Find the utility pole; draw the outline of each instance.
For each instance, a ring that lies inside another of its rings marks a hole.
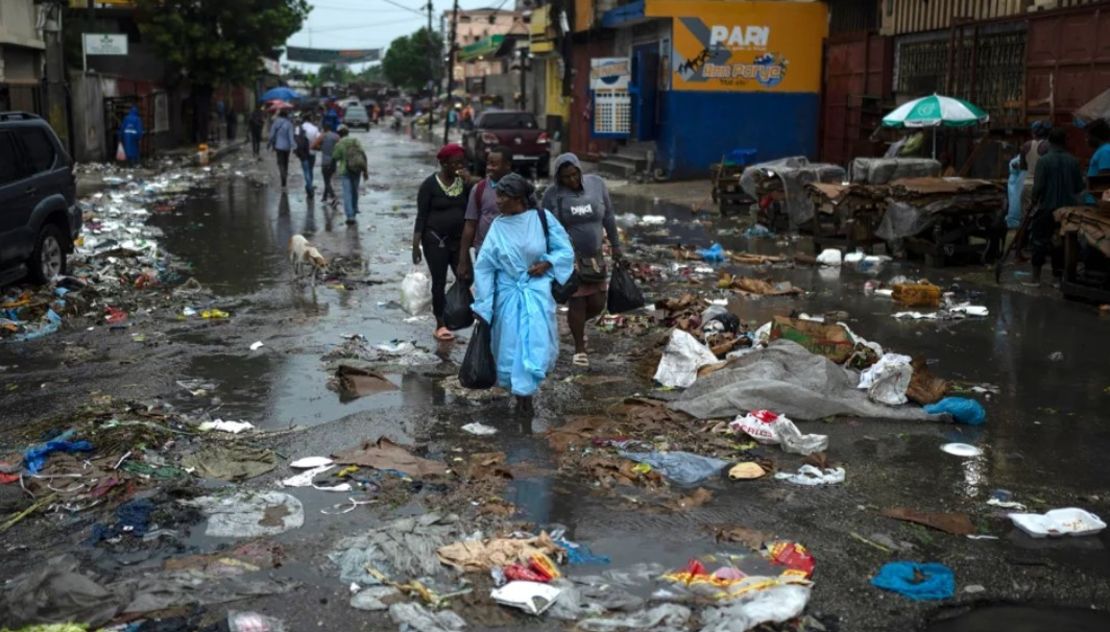
[[[452,98],[454,86],[453,72],[457,53],[457,47],[456,43],[457,35],[457,27],[459,4],[459,0],[454,0],[452,12],[452,19],[449,44],[449,51],[446,70],[447,76],[447,96],[448,108],[452,107]],[[446,115],[444,122],[443,144],[449,143],[449,124],[450,116]]]
[[[73,137],[70,131],[66,73],[64,58],[64,47],[62,37],[63,2],[59,0],[53,0],[38,5],[38,10],[42,12],[39,16],[45,44],[45,71],[43,79],[44,88],[43,93],[45,103],[44,112],[45,116],[68,149],[73,154]]]
[[[433,14],[434,8],[432,0],[428,0],[427,9],[427,29],[430,69],[430,83],[432,83],[430,105],[428,115],[429,140],[431,138],[434,127],[434,112],[436,104],[436,98],[438,90],[438,83],[434,79],[434,72],[438,58],[442,51],[437,51],[434,45],[434,39],[432,27],[433,23]]]

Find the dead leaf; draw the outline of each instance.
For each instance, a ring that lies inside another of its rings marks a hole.
[[[392,469],[417,478],[433,475],[441,475],[446,473],[446,466],[441,463],[413,455],[403,447],[383,437],[374,442],[365,440],[362,445],[333,455],[335,462],[341,465],[355,465],[385,470]]]
[[[943,398],[949,387],[948,382],[930,373],[923,357],[917,357],[912,361],[913,372],[911,380],[906,392],[907,398],[920,405],[932,404]]]
[[[713,498],[712,492],[700,487],[688,495],[670,500],[663,504],[669,508],[679,511],[686,510],[702,506],[708,502]]]
[[[955,535],[968,535],[974,533],[975,529],[968,515],[964,513],[928,512],[923,512],[909,508],[896,507],[885,509],[881,512],[884,516],[923,525],[938,530]]]
[[[805,457],[804,462],[806,464],[811,465],[820,469],[826,469],[831,467],[831,461],[825,452],[817,452],[809,454]]]
[[[340,394],[346,397],[355,398],[387,391],[395,390],[399,388],[379,373],[348,365],[340,365],[336,371],[336,378]]]
[[[502,452],[489,452],[487,453],[476,453],[469,456],[465,477],[469,481],[484,479],[512,479],[513,475],[506,465],[506,455]]]
[[[739,526],[734,526],[718,525],[715,529],[715,538],[717,542],[731,542],[740,543],[755,551],[759,551],[763,549],[764,544],[772,539],[772,534],[752,529]]]

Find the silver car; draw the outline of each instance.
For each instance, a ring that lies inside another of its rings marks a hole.
[[[343,123],[349,128],[360,127],[369,130],[371,123],[369,115],[366,108],[360,104],[356,105],[352,103],[345,111],[343,118]]]

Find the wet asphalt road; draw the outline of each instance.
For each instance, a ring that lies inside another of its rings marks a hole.
[[[390,374],[399,390],[345,402],[327,388],[321,356],[349,334],[362,334],[372,343],[406,339],[459,361],[462,345],[435,346],[430,315],[410,320],[398,306],[400,280],[411,267],[409,249],[417,186],[433,169],[432,148],[385,130],[361,135],[371,164],[357,227],[344,226],[342,211],[306,199],[299,170],[291,166],[289,192],[233,176],[192,197],[180,211],[151,219],[165,231],[164,248],[192,264],[195,278],[217,295],[215,305],[234,313],[229,323],[148,323],[157,343],[140,345],[102,331],[68,331],[36,343],[0,348],[0,364],[20,368],[3,376],[9,386],[0,398],[9,425],[59,412],[97,392],[141,400],[161,396],[184,410],[214,410],[226,419],[247,419],[266,429],[312,426],[284,447],[290,457],[327,453],[379,434],[429,444],[431,455],[445,457],[455,447],[482,444],[538,469],[537,476],[513,480],[506,498],[522,509],[521,521],[566,524],[576,539],[611,557],[614,569],[645,561],[680,567],[691,557],[718,550],[704,526],[726,522],[769,531],[806,544],[817,558],[816,586],[808,609],[847,630],[925,630],[934,616],[996,603],[1022,603],[1033,610],[995,612],[1015,631],[1043,616],[1062,629],[1107,629],[1108,620],[1088,610],[1110,606],[1110,536],[1035,541],[1015,532],[1001,512],[985,504],[992,490],[1003,488],[1041,509],[1077,505],[1104,516],[1110,514],[1110,487],[1104,466],[1110,435],[1105,423],[1110,386],[1104,351],[1110,348],[1110,323],[1089,306],[1065,301],[1046,291],[1030,293],[1009,282],[999,290],[982,269],[928,270],[911,263],[889,265],[878,273],[880,280],[902,273],[982,293],[976,300],[990,309],[989,318],[950,322],[896,321],[891,303],[862,294],[867,275],[850,270],[778,269],[763,273],[810,290],[804,299],[782,298],[746,301],[745,320],[763,322],[777,312],[846,310],[853,330],[889,350],[928,357],[933,372],[948,379],[998,387],[987,399],[988,423],[982,428],[903,422],[854,421],[799,424],[802,431],[830,434],[830,454],[849,474],[845,486],[812,490],[771,483],[743,487],[714,480],[712,503],[681,513],[645,512],[584,491],[589,481],[548,473],[553,459],[540,433],[571,414],[595,412],[614,399],[651,387],[630,368],[629,355],[643,350],[643,341],[593,331],[595,373],[627,376],[625,383],[591,387],[561,381],[572,373],[565,356],[539,399],[537,417],[529,423],[510,418],[502,401],[476,407],[451,398],[439,385],[440,367]],[[321,491],[297,489],[308,510],[305,527],[280,536],[290,559],[276,574],[306,583],[299,593],[232,604],[280,616],[292,630],[390,629],[381,618],[352,610],[336,570],[322,557],[336,539],[381,521],[385,510],[330,517],[318,512],[336,499]],[[851,538],[882,533],[916,545],[906,559],[944,562],[956,570],[958,598],[941,606],[912,603],[870,587],[867,577],[891,557]],[[285,245],[296,232],[306,235],[328,257],[358,257],[377,284],[346,291],[320,286],[313,292],[291,283]],[[633,227],[628,234],[643,243],[706,245],[731,222],[696,221],[687,210],[624,197],[621,212],[664,214],[670,219],[666,229]],[[996,535],[998,540],[970,540],[891,521],[876,512],[888,506],[968,512],[981,533]],[[216,401],[197,402],[174,384],[187,378],[214,382]],[[971,442],[985,449],[981,457],[965,460],[939,452],[941,443]],[[471,420],[499,427],[494,438],[476,439],[456,430]],[[720,239],[727,248],[773,253],[779,246],[727,237]],[[418,496],[387,515],[434,511]],[[939,623],[937,630],[985,630],[970,620]],[[88,350],[85,362],[61,364],[75,346]],[[276,182],[276,168],[269,157],[254,169]],[[204,551],[221,543],[195,536],[189,543]],[[241,168],[252,170],[249,155],[232,157]],[[558,623],[538,621],[526,627],[559,629]],[[983,593],[961,593],[967,585],[982,585]],[[265,343],[261,351],[248,351],[255,340]],[[249,483],[267,487],[271,477]]]

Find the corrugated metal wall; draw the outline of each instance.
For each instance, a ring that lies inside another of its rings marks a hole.
[[[882,17],[882,34],[897,34],[912,33],[946,28],[952,25],[954,18],[977,20],[1022,16],[1036,11],[1099,4],[1109,4],[1104,0],[883,0]]]

